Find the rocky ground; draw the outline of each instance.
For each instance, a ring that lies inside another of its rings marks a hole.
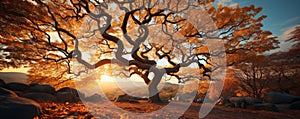
[[[67,103],[63,104],[51,103],[44,103],[40,105],[43,107],[43,114],[40,118],[44,119],[55,118],[78,119],[94,119],[95,117],[108,119],[109,118],[124,118],[122,119],[131,118],[135,118],[133,117],[127,116],[123,114],[118,113],[110,108],[108,104],[97,104],[89,103],[89,107],[95,107],[88,110],[83,104],[77,103],[71,103],[73,104]],[[233,108],[221,106],[215,106],[213,110],[204,118],[207,119],[255,119],[259,118],[264,119],[300,119],[300,110],[281,110],[278,112],[266,111],[260,110],[260,111],[248,109]],[[136,103],[118,102],[114,102],[115,105],[123,109],[128,111],[140,113],[149,112],[159,109],[165,106],[167,104],[151,104],[146,102]],[[186,119],[198,119],[198,114],[201,104],[193,103],[187,111],[179,118]],[[175,107],[172,113],[162,115],[151,115],[151,117],[144,117],[147,118],[167,118],[173,118],[171,114],[178,112]],[[92,114],[90,112],[96,112]]]
[[[161,109],[170,105],[167,103],[154,104],[147,101],[147,99],[134,97],[127,95],[120,95],[113,101],[104,102],[105,98],[100,95],[96,94],[86,97],[81,92],[69,87],[66,87],[56,90],[50,85],[31,84],[30,85],[19,83],[10,83],[6,84],[0,80],[0,118],[7,119],[13,118],[16,119],[30,119],[34,118],[49,119],[92,119],[96,118],[107,119],[133,119],[137,118],[141,119],[162,118],[164,119],[169,118],[173,119],[174,118],[188,119],[199,118],[198,114],[201,107],[201,101],[195,100],[194,101],[199,103],[194,103],[188,108],[184,114],[181,113],[183,109],[179,109],[184,105],[185,100],[173,100],[174,104],[172,104],[170,108],[158,114],[156,113],[150,113]],[[300,97],[278,92],[270,92],[265,94],[264,101],[249,97],[236,97],[222,98],[219,104],[204,118],[211,119],[255,119],[259,118],[266,119],[300,119]],[[135,114],[129,115],[130,111]],[[142,113],[144,117],[139,117]],[[125,109],[128,112],[124,112]]]

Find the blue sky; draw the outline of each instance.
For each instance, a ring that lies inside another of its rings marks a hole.
[[[300,0],[216,0],[214,1],[218,4],[232,5],[239,4],[240,7],[245,6],[247,6],[253,4],[257,7],[259,6],[263,8],[260,15],[267,15],[267,17],[263,22],[264,26],[263,29],[266,30],[270,30],[273,34],[273,35],[278,37],[278,41],[279,39],[281,43],[280,46],[282,47],[271,52],[280,51],[284,51],[288,49],[292,44],[288,42],[285,42],[289,35],[288,33],[293,30],[296,25],[300,24]]]

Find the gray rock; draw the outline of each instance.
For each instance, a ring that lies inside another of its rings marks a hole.
[[[230,102],[229,103],[229,98],[227,97],[223,97],[219,98],[219,99],[217,103],[219,105],[225,106],[228,107],[234,107],[234,104]]]
[[[245,98],[243,97],[230,97],[228,100],[232,103],[238,103],[245,102]]]
[[[254,109],[259,110],[264,110],[278,112],[278,108],[273,104],[269,103],[261,103],[259,104],[254,104]]]
[[[244,97],[232,97],[228,99],[230,103],[234,104],[234,107],[237,108],[246,108],[246,102]]]
[[[67,102],[76,103],[81,101],[80,98],[79,98],[77,93],[73,94],[75,93],[69,92],[57,92],[55,95],[56,98],[58,102],[63,103]]]
[[[0,80],[0,87],[4,87],[6,85],[4,81],[1,79]]]
[[[45,93],[54,94],[55,92],[55,88],[51,87],[53,86],[47,85],[43,85],[35,84],[31,84],[30,87],[30,92],[38,92]]]
[[[276,92],[267,92],[269,93],[265,93],[264,96],[264,102],[276,104],[285,104],[294,102],[299,101],[300,101],[300,97],[292,95],[286,93]]]
[[[259,99],[250,97],[235,97],[223,98],[223,97],[219,99],[218,103],[221,105],[230,107],[243,108],[247,108],[249,106],[253,106],[254,104],[258,104],[263,102]]]
[[[252,105],[262,103],[264,103],[259,99],[251,97],[244,97],[244,99],[247,104],[248,105]]]
[[[19,96],[27,98],[34,100],[38,102],[54,102],[56,101],[56,97],[51,94],[45,93],[34,92],[30,93],[22,94]]]
[[[300,110],[300,101],[296,102],[295,102],[291,104],[289,108],[295,110]]]
[[[41,114],[42,110],[41,106],[39,104],[32,100],[20,97],[2,96],[0,96],[0,114],[2,119],[31,119]]]
[[[28,85],[21,83],[14,82],[12,83],[5,84],[7,85],[5,87],[10,90],[15,91],[20,91],[24,92],[29,91],[30,88],[29,85]]]
[[[10,90],[3,88],[0,87],[0,96],[7,96],[18,97],[18,95],[14,92]]]

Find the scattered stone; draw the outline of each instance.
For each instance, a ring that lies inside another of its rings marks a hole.
[[[33,93],[29,93],[20,95],[22,97],[28,98],[34,100],[38,102],[54,102],[56,101],[56,97],[51,94],[46,93],[32,92]]]
[[[17,97],[18,95],[14,92],[10,90],[4,88],[0,88],[0,96],[8,96]]]
[[[4,96],[0,96],[0,114],[2,119],[31,119],[41,114],[42,110],[41,106],[36,102],[32,100],[20,97]]]
[[[25,92],[29,90],[30,89],[29,85],[28,85],[21,83],[14,82],[12,83],[5,84],[7,85],[5,86],[6,88],[11,90],[14,91],[20,91]]]

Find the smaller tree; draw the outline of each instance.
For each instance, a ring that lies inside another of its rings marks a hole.
[[[253,56],[249,56],[245,62],[239,64],[237,69],[233,72],[235,72],[235,78],[237,78],[239,80],[240,88],[248,94],[249,96],[257,98],[261,98],[263,93],[264,93],[264,90],[271,79],[271,72],[270,67],[267,66],[267,60],[265,56],[259,55],[251,55]]]

